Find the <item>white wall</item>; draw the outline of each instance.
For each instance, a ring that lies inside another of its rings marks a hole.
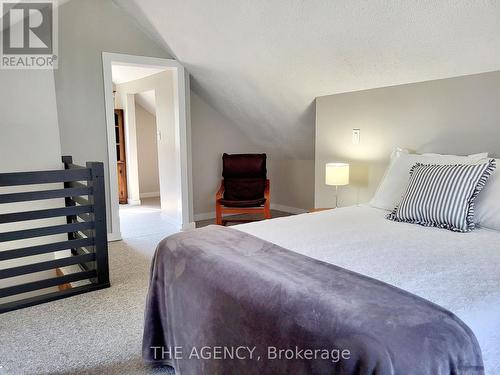
[[[139,184],[140,197],[150,197],[154,194],[159,196],[160,192],[159,178],[158,155],[156,120],[155,116],[146,110],[143,106],[139,105],[136,100],[136,108],[135,112],[136,116],[137,153],[138,160]]]
[[[316,151],[315,207],[331,207],[334,202],[334,187],[324,185],[325,163],[333,161],[346,161],[351,163],[351,185],[340,190],[339,201],[340,205],[347,205],[365,202],[371,199],[388,163],[389,155],[394,147],[399,146],[419,152],[449,153],[462,155],[487,151],[493,156],[500,157],[500,71],[488,73],[334,95],[317,98],[316,129]],[[361,128],[361,144],[352,145],[352,128]]]
[[[124,91],[123,96],[124,108],[124,130],[126,162],[127,190],[127,203],[135,205],[140,203],[139,172],[139,168],[137,154],[137,138],[135,94]],[[117,95],[120,95],[117,88]]]
[[[62,169],[53,72],[49,71],[31,70],[0,70],[0,173],[56,169]],[[50,208],[64,206],[64,201],[60,199],[8,204],[0,204],[0,213]],[[0,224],[0,232],[25,229],[65,223],[64,219],[57,218],[7,224]],[[0,251],[21,247],[51,242],[56,239],[61,240],[61,235],[0,243]],[[10,285],[54,276],[53,271],[48,271],[21,277],[0,280],[0,288]],[[53,259],[55,254],[51,253],[44,255],[8,261],[3,261],[1,267],[16,266],[38,261]],[[9,188],[0,187],[0,194],[11,192],[54,188],[54,185],[29,186]],[[15,298],[0,299],[0,303],[6,302]]]

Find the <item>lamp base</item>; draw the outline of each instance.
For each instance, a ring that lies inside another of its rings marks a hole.
[[[335,208],[338,208],[338,185],[335,186],[336,191],[335,198]]]

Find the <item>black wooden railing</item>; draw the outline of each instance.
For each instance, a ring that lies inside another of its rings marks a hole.
[[[33,263],[27,257],[26,264],[9,267],[0,267],[0,280],[45,271],[53,270],[58,276],[0,288],[0,313],[54,300],[90,291],[110,287],[109,274],[103,164],[98,162],[88,162],[85,167],[74,165],[71,156],[64,156],[62,160],[65,166],[64,170],[10,173],[0,173],[0,186],[4,187],[45,184],[61,184],[58,188],[48,190],[30,191],[23,191],[5,194],[0,194],[0,224],[50,218],[66,217],[66,224],[48,226],[4,232],[0,226],[0,242],[28,239],[59,234],[67,234],[67,240],[0,251],[0,264],[4,261],[67,250],[72,250],[67,257]],[[43,200],[63,197],[66,205],[60,207],[30,211],[2,213],[2,204]],[[51,287],[58,287],[57,291],[1,303],[2,299],[23,293],[32,292]],[[69,266],[77,272],[63,273],[60,268]],[[86,284],[72,287],[71,283],[87,280]]]

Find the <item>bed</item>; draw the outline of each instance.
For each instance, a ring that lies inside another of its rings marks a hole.
[[[236,229],[302,254],[372,277],[398,287],[429,300],[453,312],[473,330],[481,347],[486,374],[500,374],[500,232],[486,229],[479,229],[470,233],[456,233],[436,228],[430,228],[404,223],[397,223],[386,220],[387,211],[365,205],[274,219],[270,221],[238,225]]]
[[[464,156],[430,154],[412,155],[398,149],[374,198],[369,204],[335,209],[240,225],[229,228],[213,226],[171,236],[160,243],[153,260],[150,287],[147,299],[142,357],[147,361],[172,365],[181,373],[220,374],[375,374],[500,374],[500,236],[500,174],[496,173],[490,184],[485,185],[495,168],[495,161],[487,159],[487,153]],[[349,360],[334,363],[293,358],[275,362],[229,361],[200,361],[184,358],[159,358],[150,351],[152,347],[195,346],[199,343],[226,347],[245,343],[257,347],[261,344],[283,346],[295,344],[313,348],[331,347],[353,349]]]

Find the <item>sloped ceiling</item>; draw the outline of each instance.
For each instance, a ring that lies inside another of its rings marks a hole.
[[[137,93],[135,96],[136,103],[141,106],[148,112],[152,115],[156,117],[156,104],[155,93],[154,89],[149,91],[141,92],[142,93]]]
[[[431,1],[341,0],[168,0],[114,0],[125,10],[153,37],[164,45],[192,74],[193,88],[199,95],[228,117],[258,144],[296,158],[312,159],[314,151],[314,98],[318,96],[399,84],[470,74],[500,69],[500,1],[442,0]]]

